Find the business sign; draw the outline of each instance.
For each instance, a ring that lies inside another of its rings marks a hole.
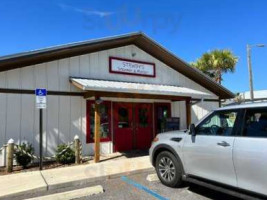
[[[35,90],[36,100],[36,108],[41,109],[46,109],[47,105],[45,104],[47,104],[47,100],[46,98],[47,94],[47,90],[45,89],[41,89],[39,88]]]
[[[126,74],[131,75],[143,76],[150,77],[155,77],[156,74],[155,69],[155,64],[153,63],[146,62],[133,60],[118,58],[114,57],[110,57],[109,60],[109,69],[110,73]]]

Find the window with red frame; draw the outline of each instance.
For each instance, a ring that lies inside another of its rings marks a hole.
[[[110,141],[111,139],[110,135],[111,131],[111,102],[110,102],[105,101],[100,104],[100,140],[101,142]],[[91,143],[94,142],[95,121],[95,101],[87,101],[87,143]]]

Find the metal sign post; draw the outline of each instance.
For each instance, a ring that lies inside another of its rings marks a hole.
[[[42,170],[43,164],[43,159],[42,161],[43,155],[43,121],[43,109],[46,109],[46,102],[47,90],[45,89],[37,89],[35,90],[36,100],[36,108],[39,109],[39,132],[40,136],[39,145],[40,145],[39,156],[40,160],[39,161],[39,169]]]

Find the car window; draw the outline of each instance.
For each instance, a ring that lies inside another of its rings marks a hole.
[[[243,136],[250,137],[267,137],[267,109],[259,108],[261,109],[247,109],[245,117],[245,121],[243,131]]]
[[[197,126],[196,131],[197,135],[209,135],[228,136],[232,136],[233,134],[233,130],[237,117],[237,111],[218,111],[207,117],[201,124]]]

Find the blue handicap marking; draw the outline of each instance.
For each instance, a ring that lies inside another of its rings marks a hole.
[[[36,89],[35,92],[36,96],[46,96],[47,94],[47,90],[45,89]]]
[[[135,187],[146,192],[156,198],[160,200],[168,200],[167,198],[163,197],[157,193],[142,185],[130,179],[125,176],[122,176],[121,179],[122,180],[127,183],[134,186]]]

